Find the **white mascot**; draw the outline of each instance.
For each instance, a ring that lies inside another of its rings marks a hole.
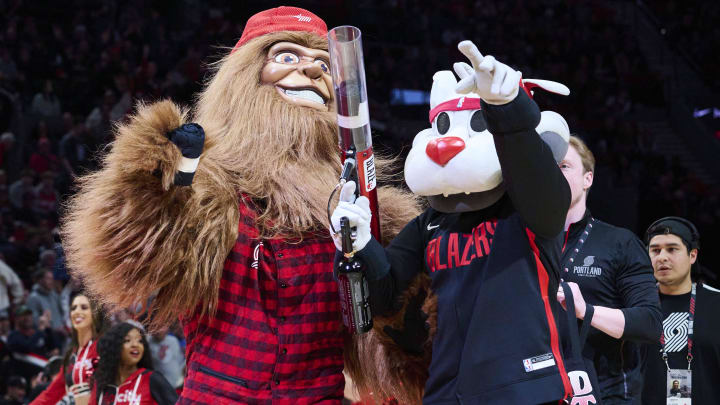
[[[351,372],[361,391],[372,391],[377,399],[394,398],[401,403],[521,404],[555,402],[570,397],[571,388],[560,347],[558,319],[562,310],[555,298],[560,280],[558,234],[562,231],[570,199],[570,189],[557,164],[566,155],[570,130],[560,115],[549,111],[542,113],[531,97],[533,87],[559,94],[568,95],[570,90],[558,83],[541,80],[522,80],[519,72],[489,56],[483,56],[471,41],[462,41],[458,48],[473,64],[457,63],[453,67],[460,81],[448,70],[434,74],[429,117],[431,127],[416,134],[405,165],[405,181],[413,193],[426,197],[430,207],[410,222],[385,249],[369,235],[370,213],[362,196],[354,202],[352,182],[345,185],[332,218],[337,228],[340,217],[347,217],[359,236],[352,246],[366,263],[371,306],[376,321],[373,331],[357,340],[359,366]]]

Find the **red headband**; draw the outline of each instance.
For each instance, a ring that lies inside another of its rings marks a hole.
[[[429,120],[431,124],[435,117],[440,113],[444,111],[450,111],[473,110],[481,109],[480,98],[460,97],[462,98],[453,99],[439,104],[434,108],[430,110],[429,115]]]

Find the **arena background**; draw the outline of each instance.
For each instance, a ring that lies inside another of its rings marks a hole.
[[[700,260],[716,287],[720,265],[719,237],[716,227],[720,219],[720,102],[717,96],[718,47],[720,3],[661,0],[652,2],[555,0],[535,1],[418,1],[402,0],[312,1],[285,3],[262,1],[91,1],[87,0],[45,1],[0,0],[0,133],[12,132],[15,140],[0,142],[0,160],[5,179],[0,176],[0,253],[30,288],[30,274],[41,264],[41,251],[56,248],[52,239],[62,200],[72,191],[72,171],[79,174],[96,166],[95,156],[112,139],[111,124],[126,117],[137,100],[171,99],[189,105],[208,75],[208,64],[237,42],[246,20],[255,12],[280,4],[302,6],[321,16],[330,27],[349,24],[362,29],[374,141],[385,153],[405,155],[416,132],[427,127],[428,95],[434,73],[464,59],[455,46],[462,39],[472,39],[481,50],[522,71],[524,77],[549,79],[565,83],[573,91],[569,97],[537,95],[540,107],[564,114],[573,132],[586,140],[598,159],[589,204],[595,217],[641,234],[653,219],[674,214],[693,220],[702,234]],[[45,180],[59,193],[54,203],[49,191],[24,192],[32,187],[13,185],[24,176],[37,186]],[[86,154],[78,160],[78,148]]]

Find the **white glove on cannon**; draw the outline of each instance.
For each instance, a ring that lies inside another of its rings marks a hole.
[[[464,62],[455,63],[453,67],[460,80],[455,89],[458,94],[477,93],[486,103],[500,105],[510,102],[517,96],[522,75],[521,73],[498,61],[492,56],[483,56],[473,42],[467,40],[459,43],[457,48],[471,61],[472,67]]]
[[[354,193],[356,186],[355,181],[349,181],[342,187],[338,204],[331,216],[331,221],[333,226],[337,233],[333,233],[331,228],[331,235],[338,250],[342,251],[342,243],[340,231],[340,220],[343,216],[348,218],[350,226],[356,228],[356,237],[353,242],[353,251],[359,251],[365,247],[370,240],[371,236],[370,228],[371,218],[371,213],[368,199],[363,196],[356,199]]]

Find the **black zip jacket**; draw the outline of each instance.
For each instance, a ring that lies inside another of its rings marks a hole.
[[[429,209],[409,223],[385,250],[373,239],[358,255],[366,262],[373,314],[387,314],[395,310],[395,300],[417,274],[424,271],[432,279],[432,289],[438,298],[438,324],[424,400],[426,404],[527,404],[561,400],[571,389],[562,359],[557,322],[561,308],[555,299],[559,281],[560,238],[570,199],[569,187],[547,147],[534,130],[540,119],[538,107],[522,90],[515,100],[503,106],[482,105],[490,131],[493,135],[502,170],[506,193],[499,201],[487,208],[471,212],[448,214]]]
[[[587,304],[622,310],[625,318],[625,329],[621,339],[616,339],[596,329],[591,329],[583,354],[587,366],[595,366],[603,405],[614,404],[639,404],[643,385],[641,343],[654,343],[659,341],[662,328],[662,315],[653,272],[646,248],[631,231],[611,225],[595,219],[588,238],[584,233],[591,218],[591,211],[587,210],[582,220],[572,224],[563,235],[562,276],[565,281],[577,283]],[[573,262],[569,260],[577,247]],[[579,244],[581,238],[585,243]]]

